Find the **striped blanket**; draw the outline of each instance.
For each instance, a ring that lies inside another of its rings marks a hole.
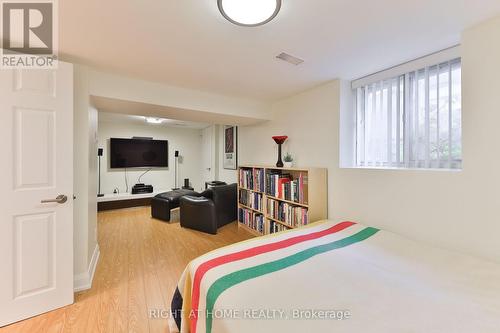
[[[242,242],[211,252],[192,261],[183,272],[172,301],[172,314],[171,331],[208,333],[245,332],[303,332],[308,331],[359,332],[367,330],[371,332],[468,332],[472,331],[495,332],[500,326],[500,270],[498,266],[484,263],[480,265],[483,270],[487,268],[488,274],[471,276],[467,269],[451,266],[449,260],[456,256],[470,269],[479,267],[476,261],[436,249],[422,248],[418,244],[384,231],[352,222],[335,223],[330,221],[323,221],[303,228]],[[483,282],[492,295],[486,296],[479,281]],[[436,321],[436,313],[444,316]],[[493,289],[492,277],[497,279]],[[470,308],[481,303],[481,308]]]

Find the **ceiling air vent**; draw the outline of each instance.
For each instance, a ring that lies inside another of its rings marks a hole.
[[[293,56],[283,52],[278,55],[275,57],[279,59],[287,62],[294,65],[298,65],[304,62],[305,61],[301,59]]]

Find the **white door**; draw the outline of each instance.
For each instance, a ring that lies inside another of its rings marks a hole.
[[[215,180],[215,165],[213,157],[214,153],[213,154],[214,146],[214,126],[210,126],[202,130],[202,176],[203,174],[202,181],[203,189],[206,182]]]
[[[0,256],[0,326],[14,322],[73,303],[73,112],[73,70],[70,64],[59,62],[58,70],[6,70],[0,69],[0,157]],[[42,204],[43,199],[50,201]]]

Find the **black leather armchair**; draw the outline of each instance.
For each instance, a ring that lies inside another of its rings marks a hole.
[[[180,223],[182,227],[189,228],[212,234],[216,234],[218,228],[234,221],[237,219],[237,184],[230,184],[213,187],[201,193],[201,196],[184,196],[180,198]]]

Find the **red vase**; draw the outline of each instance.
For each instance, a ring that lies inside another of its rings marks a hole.
[[[276,164],[276,167],[283,167],[282,154],[282,149],[281,151],[282,145],[288,138],[287,136],[272,136],[273,140],[278,144],[278,160]]]

